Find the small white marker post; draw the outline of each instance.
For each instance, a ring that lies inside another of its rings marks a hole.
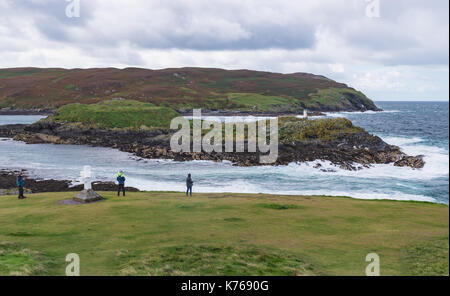
[[[81,177],[84,184],[84,190],[87,190],[92,189],[91,181],[92,175],[91,170],[91,166],[84,166],[83,171],[80,172]]]
[[[303,112],[303,118],[306,118],[307,120],[308,116],[307,109],[304,109]]]

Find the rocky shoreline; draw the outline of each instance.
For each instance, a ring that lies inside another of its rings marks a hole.
[[[83,185],[73,185],[71,180],[38,179],[32,178],[25,176],[25,185],[26,193],[60,192],[77,192],[83,190]],[[16,180],[18,173],[17,171],[0,171],[0,195],[11,195],[16,194]],[[117,185],[113,182],[93,182],[92,185],[93,189],[97,191],[117,191]],[[126,187],[126,190],[130,192],[135,192],[139,191],[138,189],[131,187]]]
[[[303,108],[295,111],[254,111],[232,110],[214,110],[202,109],[202,115],[205,116],[261,116],[295,116],[299,114],[303,114]],[[0,110],[0,115],[38,115],[47,116],[51,115],[56,111],[53,109],[14,109],[4,108]],[[319,109],[317,110],[308,110],[308,116],[314,117],[315,116],[322,116],[325,114],[322,112],[364,112],[364,109],[345,109],[341,110],[331,109]],[[185,116],[192,116],[192,109],[188,110],[176,110],[180,115]],[[372,110],[375,111],[382,111],[382,109]]]
[[[5,137],[31,144],[46,143],[84,145],[107,147],[114,148],[124,152],[129,152],[143,158],[152,159],[172,159],[176,161],[209,160],[218,162],[229,161],[238,166],[257,166],[261,165],[259,160],[260,154],[247,152],[239,153],[195,153],[176,153],[170,150],[170,139],[173,131],[166,129],[142,130],[137,129],[121,130],[96,129],[79,125],[58,123],[50,121],[41,121],[31,125],[18,125],[0,126],[0,137]],[[381,138],[371,135],[363,130],[357,133],[343,134],[332,140],[315,140],[287,142],[280,141],[278,148],[279,152],[277,161],[272,165],[286,165],[293,162],[304,162],[318,160],[329,161],[338,167],[348,170],[357,170],[376,164],[387,164],[392,163],[396,166],[406,166],[414,168],[421,168],[425,165],[422,156],[409,156],[402,152],[399,147],[387,144]]]
[[[47,116],[53,114],[54,110],[46,109],[13,109],[3,108],[5,109],[0,109],[0,116],[3,115],[38,115]]]
[[[226,117],[239,116],[246,117],[244,116],[263,117],[290,116],[296,116],[303,113],[303,109],[300,109],[294,112],[294,111],[289,112],[285,111],[248,111],[234,110],[236,111],[230,110],[202,110],[202,116],[211,116]],[[326,115],[322,112],[329,112],[327,111],[320,111],[308,110],[308,116],[312,117],[317,116],[322,116]],[[175,110],[183,116],[190,117],[193,115],[192,110]],[[362,112],[357,110],[342,110],[341,112]],[[382,111],[381,109],[376,111]]]

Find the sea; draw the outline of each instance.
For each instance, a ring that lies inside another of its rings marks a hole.
[[[9,139],[0,139],[0,170],[15,170],[26,169],[31,176],[44,179],[57,179],[72,180],[74,185],[80,183],[80,173],[84,165],[91,165],[95,180],[104,181],[114,181],[118,170],[123,170],[127,178],[127,185],[149,191],[184,191],[186,174],[191,173],[194,181],[194,192],[251,193],[262,193],[292,195],[312,195],[345,196],[360,199],[410,200],[449,204],[449,102],[375,102],[384,112],[350,112],[328,113],[324,117],[344,117],[349,119],[355,124],[380,137],[389,144],[397,145],[408,155],[423,155],[426,163],[423,169],[414,169],[407,167],[396,167],[391,164],[380,164],[357,171],[349,171],[340,169],[327,162],[316,161],[305,163],[293,163],[283,166],[237,167],[228,162],[218,163],[207,161],[178,162],[169,160],[147,160],[110,148],[68,145],[39,144],[31,145]],[[0,124],[31,123],[43,118],[39,116],[7,116],[1,115]],[[325,172],[313,167],[320,162],[323,168],[330,168],[335,172]]]

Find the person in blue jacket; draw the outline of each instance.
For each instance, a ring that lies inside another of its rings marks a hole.
[[[123,196],[125,196],[125,181],[126,179],[124,174],[123,171],[120,171],[117,176],[118,186],[118,191],[117,195],[120,196],[120,192],[122,191],[123,192]]]
[[[23,199],[25,198],[24,193],[24,176],[23,172],[19,172],[21,173],[17,176],[18,195],[18,199]]]

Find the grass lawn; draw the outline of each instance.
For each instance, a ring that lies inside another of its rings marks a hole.
[[[368,253],[375,252],[380,256],[381,275],[449,275],[449,208],[445,205],[412,202],[370,201],[331,197],[289,196],[239,194],[198,194],[188,199],[181,193],[141,192],[118,198],[112,193],[101,193],[107,200],[89,205],[59,205],[58,201],[72,197],[74,193],[49,193],[30,195],[28,199],[20,201],[11,196],[0,198],[0,275],[64,275],[66,266],[65,258],[68,253],[77,253],[81,258],[81,275],[363,275],[367,264],[364,259]]]

